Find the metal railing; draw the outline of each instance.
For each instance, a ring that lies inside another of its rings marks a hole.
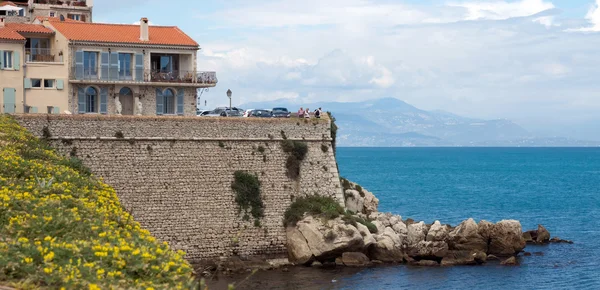
[[[63,54],[62,50],[55,49],[36,48],[32,49],[26,49],[26,62],[63,62]]]
[[[70,79],[74,80],[97,81],[106,81],[141,82],[173,83],[206,84],[217,84],[216,72],[203,72],[174,70],[170,71],[152,70],[139,69],[121,70],[117,68],[103,67],[99,68],[79,67],[71,67]]]
[[[34,3],[37,4],[59,5],[63,5],[83,7],[87,7],[87,4],[85,0],[71,0],[73,1],[65,0],[34,0]]]

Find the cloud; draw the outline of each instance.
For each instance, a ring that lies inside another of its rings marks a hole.
[[[450,6],[467,8],[468,13],[465,19],[468,20],[480,20],[485,19],[498,20],[502,20],[517,17],[531,16],[540,12],[554,8],[554,5],[550,2],[542,0],[522,0],[517,2],[495,1],[485,1],[454,3],[449,4]]]
[[[571,32],[577,31],[584,32],[596,32],[600,31],[600,0],[596,0],[595,2],[596,3],[591,6],[586,15],[585,18],[591,25],[591,26],[582,27],[578,28],[569,29],[565,30]]]

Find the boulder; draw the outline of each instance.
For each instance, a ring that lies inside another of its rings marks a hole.
[[[518,262],[515,256],[512,256],[501,262],[501,265],[507,265],[511,266],[518,265]]]
[[[526,243],[534,243],[534,240],[532,236],[532,231],[525,231],[527,232],[523,232],[522,236]]]
[[[493,255],[489,254],[491,255],[487,255],[487,260],[491,261],[492,260],[499,260],[499,258],[497,256]]]
[[[365,249],[376,243],[376,241],[372,234],[371,234],[369,230],[365,225],[358,223],[357,223],[356,227],[360,233],[363,238],[364,247]]]
[[[310,216],[305,218],[297,223],[297,228],[305,238],[310,249],[315,258],[321,261],[335,258],[344,252],[361,251],[364,246],[363,238],[358,229],[351,225],[347,225],[339,218],[330,221],[325,226],[318,218],[317,220]]]
[[[421,260],[419,261],[413,264],[413,265],[425,267],[436,267],[441,265],[437,262],[432,260]]]
[[[294,264],[305,264],[310,263],[313,259],[313,255],[311,250],[308,245],[307,241],[302,234],[297,228],[293,227],[288,227],[286,230],[287,241],[288,257],[289,261]]]
[[[408,255],[413,258],[420,260],[421,259],[430,259],[435,260],[440,259],[446,256],[448,252],[448,243],[441,241],[432,242],[434,241],[420,241],[417,245],[410,248],[409,249]]]
[[[374,220],[372,223],[376,226],[377,230],[377,233],[382,234],[385,229],[385,227],[382,222],[378,220]]]
[[[549,240],[550,243],[564,243],[573,244],[573,241],[560,239],[559,237],[555,237]]]
[[[399,221],[399,222],[393,225],[392,228],[395,232],[401,236],[403,236],[406,238],[408,234],[408,229],[406,225],[401,221]]]
[[[380,213],[378,216],[377,221],[380,221],[384,227],[391,227],[390,218],[393,218],[392,217],[391,213]]]
[[[385,262],[399,262],[403,261],[405,255],[402,248],[396,246],[394,242],[390,236],[381,234],[383,235],[376,235],[374,236],[377,241],[374,245],[369,248],[368,255],[372,260],[379,260]]]
[[[426,241],[437,242],[446,242],[448,238],[448,232],[447,227],[442,225],[439,221],[435,221],[433,225],[430,228],[428,232],[426,237]]]
[[[342,254],[342,261],[345,266],[353,266],[355,267],[366,266],[370,264],[370,260],[369,259],[366,255],[361,252],[346,252]]]
[[[526,245],[525,240],[522,236],[522,230],[520,222],[515,220],[504,220],[497,223],[493,226],[488,252],[488,254],[492,254],[498,256],[512,256],[517,254],[523,250]]]
[[[472,218],[470,218],[462,222],[448,234],[448,239],[449,249],[455,251],[476,251],[487,252],[488,245],[487,240],[480,235],[478,231],[478,226]]]
[[[408,225],[407,228],[407,244],[409,248],[414,247],[416,247],[419,242],[424,241],[426,237],[427,233],[427,229],[425,223],[421,221],[421,222]]]
[[[537,235],[536,239],[536,243],[548,243],[550,239],[550,235],[549,231],[543,226],[544,225],[538,224]]]
[[[390,226],[392,226],[392,227],[397,224],[397,223],[401,221],[401,216],[391,216],[389,220]]]
[[[493,230],[494,224],[490,222],[485,220],[481,220],[478,225],[478,233],[483,239],[483,240],[487,242],[491,237]]]
[[[346,209],[351,212],[356,213],[363,212],[364,200],[364,198],[360,196],[360,193],[355,190],[349,189],[345,191],[345,201]]]
[[[335,260],[336,267],[337,266],[344,266],[344,265],[343,261],[341,257],[337,257]]]
[[[441,262],[442,266],[465,265],[474,265],[481,264],[486,262],[488,257],[484,252],[480,251],[466,251],[449,251],[447,255],[443,258]]]
[[[363,190],[364,195],[363,212],[368,215],[374,212],[377,212],[379,200],[372,194],[374,193],[369,192],[364,189]]]

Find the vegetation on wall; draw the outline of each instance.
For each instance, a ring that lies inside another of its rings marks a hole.
[[[284,217],[284,226],[295,226],[297,222],[304,218],[306,214],[327,219],[334,219],[345,213],[343,207],[334,199],[330,197],[320,196],[309,196],[307,197],[301,197],[296,199],[285,212]]]
[[[114,190],[93,176],[81,164],[62,157],[43,142],[32,135],[7,116],[0,116],[0,284],[20,289],[171,289],[193,289],[198,286],[192,275],[192,267],[182,258],[186,253],[172,251],[168,244],[159,242],[123,209]]]
[[[234,180],[231,186],[236,194],[235,200],[239,207],[239,211],[244,213],[244,219],[248,221],[249,217],[248,214],[251,214],[255,221],[254,222],[255,226],[260,226],[260,220],[264,215],[264,204],[261,198],[260,183],[257,176],[244,171],[236,171],[234,174]]]
[[[331,112],[327,112],[328,115],[331,121],[330,124],[330,129],[332,141],[332,146],[334,154],[336,153],[336,147],[337,133],[338,127],[335,122],[336,122],[336,120],[333,116]]]
[[[287,153],[288,157],[286,161],[287,174],[289,178],[296,180],[300,175],[300,169],[302,161],[304,160],[308,151],[308,145],[304,142],[299,141],[283,140],[281,144],[283,151]]]

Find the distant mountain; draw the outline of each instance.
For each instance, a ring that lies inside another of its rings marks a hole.
[[[485,120],[462,117],[445,111],[427,111],[419,109],[398,99],[392,98],[383,98],[361,102],[324,102],[300,105],[292,103],[286,99],[264,102],[249,103],[239,106],[243,108],[271,108],[279,106],[287,107],[290,111],[297,111],[300,106],[307,107],[313,110],[320,107],[325,111],[331,111],[336,119],[339,127],[338,136],[338,146],[374,146],[379,147],[394,146],[576,146],[580,141],[561,138],[548,139],[537,138],[517,124],[505,119],[491,120]],[[586,143],[582,146],[591,146]]]

